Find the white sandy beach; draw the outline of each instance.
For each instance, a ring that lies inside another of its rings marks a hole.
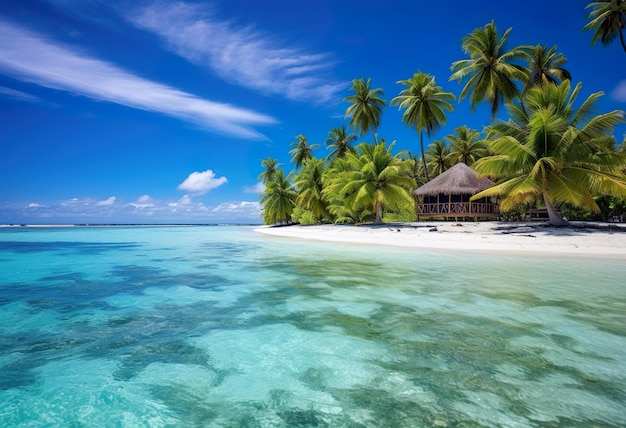
[[[306,226],[296,225],[277,227],[266,226],[254,229],[258,232],[274,236],[333,242],[384,245],[415,248],[499,252],[527,252],[626,259],[626,224],[598,224],[573,222],[570,226],[561,228],[549,227],[537,222],[525,223],[483,222],[425,222],[421,223],[398,223],[378,225],[322,225]]]

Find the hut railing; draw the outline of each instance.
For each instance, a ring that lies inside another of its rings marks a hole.
[[[499,210],[497,204],[481,202],[442,202],[438,203],[422,203],[418,204],[418,214],[421,216],[426,216],[465,217],[495,217],[499,216]]]

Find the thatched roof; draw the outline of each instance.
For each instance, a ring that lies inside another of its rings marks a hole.
[[[477,172],[473,170],[463,163],[460,163],[447,170],[424,185],[415,190],[413,193],[419,196],[425,196],[429,195],[434,196],[440,194],[456,194],[473,195],[494,185],[492,181],[485,177],[481,179],[477,178]]]

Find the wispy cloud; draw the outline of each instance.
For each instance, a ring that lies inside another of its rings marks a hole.
[[[231,219],[236,218],[243,218],[252,219],[258,221],[261,216],[261,206],[259,202],[237,201],[233,201],[231,202],[226,202],[219,205],[211,211],[214,214],[219,215],[219,217],[227,218]]]
[[[253,193],[258,194],[264,191],[265,190],[265,186],[262,182],[258,182],[256,185],[252,186],[247,186],[243,188],[244,193]]]
[[[39,98],[24,92],[5,87],[0,85],[0,96],[5,96],[22,101],[34,102],[39,101]]]
[[[621,80],[611,93],[611,97],[615,100],[619,102],[626,102],[626,80]]]
[[[98,100],[111,102],[138,109],[156,112],[181,119],[188,122],[196,124],[213,131],[241,138],[263,139],[263,135],[253,127],[275,123],[275,119],[269,116],[223,103],[213,102],[159,83],[142,78],[124,70],[108,62],[88,56],[81,52],[55,42],[15,24],[0,19],[0,71],[17,79],[34,83],[46,87],[66,91]]]
[[[213,189],[218,187],[227,182],[227,177],[216,177],[214,172],[209,169],[202,172],[197,172],[190,173],[186,179],[178,186],[179,190],[187,191],[193,194],[202,195]]]
[[[268,94],[277,94],[292,100],[323,103],[335,100],[339,92],[346,88],[345,82],[338,82],[328,77],[330,71],[336,62],[331,55],[323,53],[308,53],[299,48],[287,47],[274,37],[249,27],[239,27],[232,23],[218,20],[205,6],[181,2],[158,2],[128,15],[128,19],[140,28],[154,32],[164,39],[168,49],[194,63],[211,69],[223,79]]]

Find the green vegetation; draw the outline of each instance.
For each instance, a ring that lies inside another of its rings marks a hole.
[[[581,87],[579,83],[571,92],[569,80],[559,85],[548,84],[535,87],[529,90],[523,100],[525,108],[514,104],[508,104],[511,120],[493,125],[489,129],[490,149],[495,155],[476,160],[474,167],[478,172],[501,180],[494,186],[477,194],[475,198],[498,195],[502,197],[500,204],[503,210],[511,209],[522,203],[542,199],[552,224],[562,224],[562,220],[555,208],[564,203],[595,212],[601,212],[593,195],[626,196],[626,178],[622,172],[626,167],[626,158],[615,151],[610,132],[617,123],[624,122],[623,112],[614,111],[596,116],[588,116],[601,93],[596,93],[588,97],[578,109],[572,107]]]
[[[396,82],[404,87],[389,103],[403,111],[402,121],[419,133],[420,156],[405,150],[394,154],[395,141],[388,145],[377,133],[386,104],[382,89],[372,87],[372,79],[353,79],[350,95],[343,99],[348,105],[345,116],[349,123],[331,129],[324,143],[330,154],[324,158],[314,157],[314,151],[321,145],[309,144],[304,134],[297,135],[290,154],[294,169],[288,175],[272,157],[262,160],[263,172],[259,175],[266,189],[260,194],[265,224],[352,223],[394,221],[412,221],[416,219],[415,200],[412,191],[461,161],[494,181],[497,185],[476,195],[476,199],[488,196],[499,198],[503,219],[522,219],[530,207],[546,208],[552,225],[564,223],[563,215],[570,219],[610,219],[626,217],[626,140],[617,148],[617,140],[613,133],[616,125],[624,122],[624,111],[619,110],[598,114],[593,111],[603,93],[594,93],[580,103],[575,103],[583,85],[570,83],[573,75],[564,67],[568,59],[553,46],[521,46],[506,50],[505,43],[512,29],[507,29],[501,37],[493,21],[462,38],[462,48],[469,58],[456,61],[451,65],[451,79],[464,84],[458,99],[468,98],[473,109],[478,103],[487,102],[491,108],[491,124],[481,131],[462,126],[457,127],[453,133],[431,143],[424,149],[424,130],[429,138],[448,121],[446,114],[454,110],[455,95],[436,84],[434,76],[419,71],[410,78]],[[592,44],[599,38],[605,45],[619,36],[625,51],[624,36],[626,1],[608,0],[589,3],[589,23],[583,28],[595,30]],[[507,120],[496,120],[495,116],[504,103],[508,116]],[[356,138],[366,138],[369,133],[373,143],[362,142],[355,146]]]
[[[591,43],[593,46],[599,38],[605,47],[612,42],[615,38],[619,37],[624,52],[626,52],[626,43],[624,33],[626,26],[626,1],[622,0],[601,0],[589,3],[585,8],[591,10],[586,18],[590,21],[582,28],[585,30],[593,30],[594,34]]]

